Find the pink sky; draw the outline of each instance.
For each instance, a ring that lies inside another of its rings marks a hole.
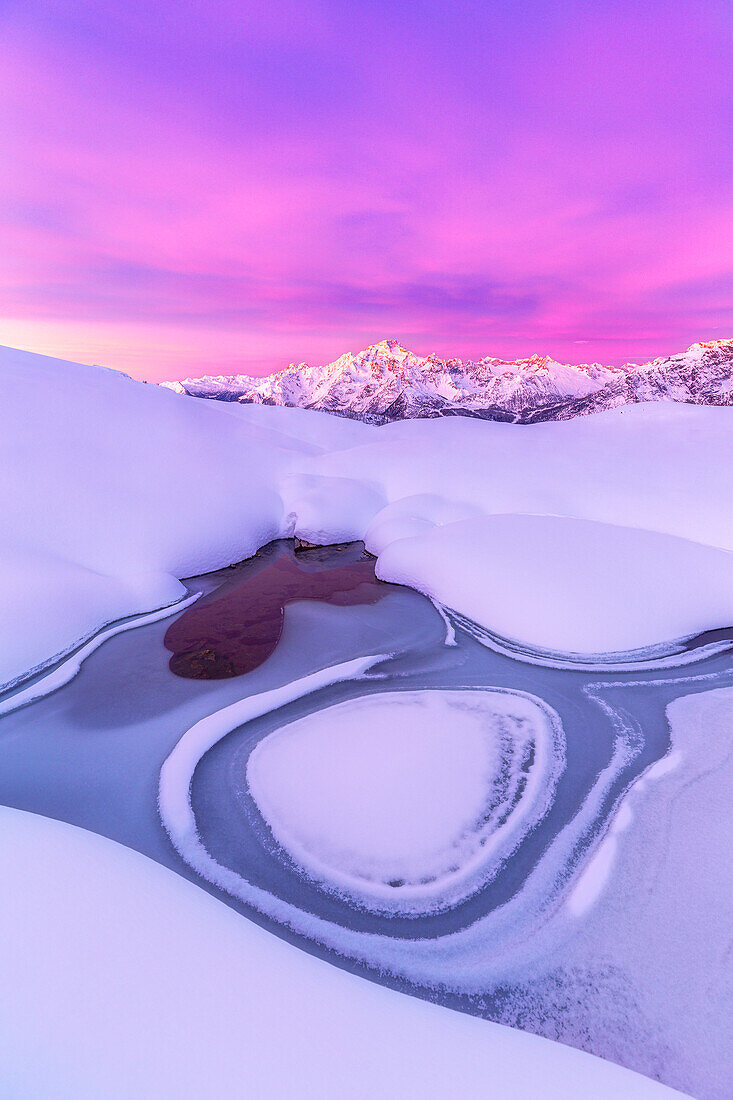
[[[211,373],[266,372],[293,360],[325,361],[390,335],[421,353],[518,356],[542,351],[573,361],[645,358],[682,349],[696,340],[733,336],[732,17],[728,0],[555,1],[471,0],[459,5],[417,0],[338,3],[152,0],[145,6],[109,0],[11,0],[0,13],[0,141],[5,152],[0,180],[0,342],[83,361],[101,362],[149,379]]]

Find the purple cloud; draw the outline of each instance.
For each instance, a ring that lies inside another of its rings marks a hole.
[[[612,361],[662,353],[731,330],[729,239],[733,235],[731,21],[728,3],[673,0],[579,2],[472,0],[459,6],[435,2],[253,3],[153,0],[144,10],[115,0],[17,0],[0,13],[0,133],[6,167],[0,182],[0,245],[6,260],[0,273],[0,339],[84,359],[97,358],[148,377],[237,369],[266,370],[303,357],[321,361],[366,341],[394,334],[420,350],[462,355],[548,353]]]

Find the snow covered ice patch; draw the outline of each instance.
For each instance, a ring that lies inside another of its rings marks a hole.
[[[564,765],[563,736],[558,718],[530,697],[491,690],[435,690],[387,692],[348,700],[298,719],[274,731],[257,745],[248,759],[247,780],[252,795],[278,843],[306,873],[371,908],[422,911],[457,903],[492,877],[551,804],[558,775]]]

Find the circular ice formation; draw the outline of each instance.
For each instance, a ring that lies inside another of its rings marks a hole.
[[[554,919],[559,900],[589,853],[614,807],[618,780],[640,751],[637,726],[633,718],[610,704],[602,691],[619,685],[599,683],[585,687],[610,721],[614,732],[610,759],[595,777],[569,821],[551,832],[538,862],[525,870],[512,895],[501,904],[471,913],[466,924],[436,931],[423,929],[419,908],[413,932],[355,928],[326,911],[304,906],[257,882],[244,865],[232,866],[209,850],[192,802],[194,773],[205,755],[229,734],[248,723],[339,683],[355,685],[362,681],[369,692],[388,654],[374,654],[333,665],[266,691],[240,699],[198,720],[182,736],[160,770],[159,810],[162,823],[182,860],[208,883],[275,923],[336,955],[425,988],[444,987],[461,992],[484,994],[489,987],[516,981],[519,974],[532,978],[536,961],[557,946],[559,929],[565,927]],[[538,760],[551,758],[555,764],[533,772],[527,787],[547,776],[546,793],[537,803],[537,820],[553,799],[558,777],[565,766],[565,743],[560,716],[540,698],[515,689],[478,689],[473,692],[495,713],[515,713],[527,703],[526,715],[536,722],[535,749]],[[532,826],[527,822],[508,843],[507,852],[519,845]],[[717,677],[713,672],[697,678],[684,677],[655,683],[685,683]],[[438,907],[427,902],[421,912],[431,915]],[[523,798],[532,798],[529,788]]]
[[[300,868],[327,888],[347,894],[369,908],[420,912],[460,901],[496,874],[501,865],[548,809],[564,759],[560,724],[528,697],[496,690],[431,690],[383,692],[348,700],[298,719],[274,731],[254,748],[247,763],[247,785],[276,842]]]

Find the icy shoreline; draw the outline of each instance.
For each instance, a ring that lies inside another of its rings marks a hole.
[[[142,796],[144,740],[125,739],[125,723],[110,716],[137,701],[132,627],[153,631],[182,591],[181,580],[242,560],[273,539],[297,536],[316,544],[363,540],[377,558],[377,574],[424,592],[445,615],[442,624],[428,604],[430,628],[443,643],[431,669],[460,667],[466,619],[474,620],[473,637],[494,648],[495,676],[506,696],[551,673],[576,679],[607,661],[609,682],[581,699],[546,678],[547,704],[573,715],[578,789],[564,791],[548,841],[531,835],[535,848],[494,905],[437,935],[389,937],[292,904],[217,860],[202,841],[191,800],[192,777],[203,755],[235,725],[297,700],[303,692],[370,675],[367,655],[339,662],[337,642],[322,634],[324,652],[307,656],[305,674],[252,681],[271,685],[237,700],[237,684],[216,696],[230,703],[203,717],[198,703],[186,702],[195,719],[175,750],[176,728],[159,721],[160,698],[150,691],[139,726],[168,744],[160,789],[160,810],[178,851],[201,876],[294,932],[374,971],[479,998],[502,987],[501,1017],[582,1046],[584,1025],[577,1012],[547,1014],[558,995],[580,998],[607,1055],[676,1081],[699,1083],[712,1098],[725,1056],[713,1021],[705,1020],[705,989],[683,999],[661,953],[647,969],[640,993],[624,967],[640,954],[622,887],[647,905],[646,934],[661,925],[668,897],[693,907],[697,862],[678,835],[674,866],[664,863],[665,835],[653,828],[690,784],[708,783],[697,710],[673,710],[684,746],[676,769],[650,768],[668,748],[662,708],[677,694],[729,683],[722,637],[695,655],[713,661],[711,677],[661,678],[658,668],[688,659],[678,640],[729,627],[733,620],[733,515],[721,503],[733,498],[733,440],[728,409],[675,406],[636,406],[579,421],[523,427],[451,418],[370,428],[295,409],[215,405],[133,382],[114,373],[3,350],[0,364],[5,400],[0,407],[0,461],[15,474],[2,482],[0,682],[16,681],[94,633],[131,657],[129,678],[87,700],[67,674],[89,683],[106,666],[94,639],[4,699],[6,730],[34,730],[35,707],[51,721],[39,728],[51,757],[28,760],[12,735],[4,747],[23,797],[47,797],[43,812],[103,814],[114,783],[98,765],[121,751]],[[647,660],[651,680],[618,708],[609,698],[625,665]],[[360,611],[351,622],[360,640],[351,653],[385,653],[376,618]],[[82,768],[57,790],[38,782],[44,769],[66,764],[67,749]],[[120,836],[131,844],[142,834],[128,800],[118,804]],[[311,857],[324,855],[312,818],[294,823]],[[699,852],[715,848],[718,818],[701,810]],[[608,746],[579,727],[593,707],[605,717]],[[714,924],[700,967],[712,975],[724,925]],[[637,862],[651,852],[667,884],[659,895]],[[493,732],[508,783],[512,777],[510,736],[497,726]],[[705,913],[696,910],[686,926],[688,939],[708,936]],[[715,715],[714,751],[721,755],[727,696]],[[89,747],[88,729],[110,724],[115,736]],[[602,941],[613,964],[611,972],[596,968],[594,952]],[[720,787],[710,805],[724,806],[730,779],[722,764]],[[190,700],[189,690],[166,682],[166,698]],[[421,665],[416,664],[393,662],[397,679]],[[663,1006],[656,998],[657,969],[666,981]],[[709,868],[699,895],[707,898],[716,873]],[[75,863],[70,893],[83,895]],[[98,800],[87,798],[86,767]],[[653,806],[637,825],[636,805]],[[724,1017],[725,983],[716,993]],[[683,1017],[695,1007],[689,1035]],[[638,829],[651,830],[639,850]],[[102,945],[110,966],[112,938]],[[704,1069],[691,1064],[705,1050]],[[334,865],[320,860],[325,879]],[[59,693],[40,699],[44,686]]]
[[[0,597],[0,683],[13,682],[110,621],[168,604],[181,579],[240,561],[274,538],[295,536],[326,544],[362,539],[377,558],[378,576],[408,584],[485,627],[524,646],[589,654],[656,645],[733,624],[733,515],[720,502],[733,498],[733,442],[729,409],[678,405],[638,405],[575,421],[526,427],[450,418],[372,428],[304,410],[203,402],[101,370],[4,349],[1,353],[0,459],[18,476],[4,479],[0,494],[6,532],[0,544],[5,581]]]

